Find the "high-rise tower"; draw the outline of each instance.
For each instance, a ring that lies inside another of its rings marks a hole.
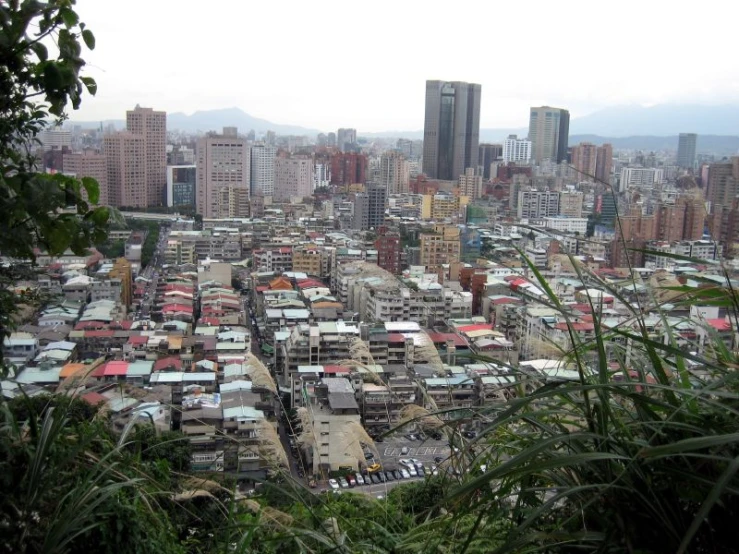
[[[469,167],[478,168],[481,85],[461,82],[426,81],[426,89],[423,157],[423,171],[429,178],[445,180],[456,180]]]
[[[236,128],[224,128],[222,135],[212,133],[198,141],[197,148],[196,191],[196,202],[197,212],[205,218],[245,217],[249,215],[250,179],[250,149],[246,140],[238,137]]]
[[[678,167],[693,170],[696,158],[697,134],[693,133],[680,133],[679,135],[677,155],[677,163]]]
[[[559,163],[567,159],[569,124],[570,116],[568,110],[544,106],[530,108],[529,139],[532,143],[532,159],[538,164],[547,159]]]

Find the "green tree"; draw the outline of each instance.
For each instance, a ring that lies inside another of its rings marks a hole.
[[[54,119],[59,122],[65,119],[68,105],[75,109],[79,107],[85,91],[93,95],[97,89],[94,80],[81,74],[86,62],[81,57],[83,47],[94,49],[95,37],[74,12],[74,0],[52,0],[45,2],[34,0],[0,2],[0,252],[21,262],[10,268],[0,268],[0,337],[7,335],[13,327],[13,316],[20,302],[11,289],[17,277],[18,266],[36,261],[36,248],[57,256],[68,249],[82,255],[91,245],[105,241],[110,213],[106,207],[93,208],[99,197],[98,184],[91,178],[78,179],[58,174],[51,175],[40,172],[35,151],[38,134]]]

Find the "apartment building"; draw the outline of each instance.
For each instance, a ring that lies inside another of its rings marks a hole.
[[[421,234],[420,243],[421,264],[429,268],[433,269],[443,264],[447,264],[459,261],[461,248],[460,239],[460,228],[448,225],[435,225],[432,231]]]

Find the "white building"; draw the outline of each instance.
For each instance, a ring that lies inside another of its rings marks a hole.
[[[650,188],[657,184],[664,182],[664,170],[653,168],[636,168],[626,167],[621,170],[619,191],[624,192],[630,187],[645,187]]]
[[[518,219],[539,219],[547,217],[553,217],[559,214],[560,196],[560,192],[548,191],[530,191],[519,191],[517,211],[517,215]]]
[[[529,139],[520,139],[515,135],[508,135],[510,136],[503,141],[503,150],[502,155],[504,162],[528,163],[531,159],[532,143]]]
[[[386,152],[380,157],[379,178],[379,184],[386,187],[388,194],[394,194],[407,193],[410,179],[410,167],[408,162],[399,152]]]
[[[275,160],[277,152],[277,147],[262,144],[257,144],[251,147],[251,195],[259,193],[266,197],[270,197],[274,195],[275,173]]]
[[[546,228],[565,233],[579,233],[582,235],[586,235],[588,218],[565,217],[559,216],[561,217],[548,217],[544,218]]]
[[[313,189],[320,187],[328,187],[330,183],[330,164],[314,164]]]

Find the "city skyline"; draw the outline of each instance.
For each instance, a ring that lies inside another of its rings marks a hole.
[[[126,18],[109,18],[104,5],[83,0],[78,5],[80,16],[97,35],[97,48],[88,55],[87,74],[98,80],[98,96],[85,102],[72,119],[91,121],[115,118],[133,103],[157,107],[170,113],[236,107],[271,121],[321,129],[350,126],[368,132],[419,128],[423,118],[423,105],[417,101],[427,79],[446,79],[480,83],[483,87],[481,127],[523,127],[529,106],[537,105],[565,106],[575,119],[609,106],[628,104],[651,105],[661,103],[739,103],[738,71],[721,63],[711,52],[730,48],[730,18],[718,18],[714,42],[673,41],[675,29],[694,24],[686,13],[650,5],[624,5],[596,25],[588,25],[587,11],[572,3],[565,11],[537,1],[526,6],[538,16],[527,21],[527,35],[544,36],[565,24],[578,26],[578,43],[599,45],[578,51],[578,67],[588,66],[587,80],[580,78],[561,61],[554,63],[514,64],[502,79],[499,71],[463,53],[490,48],[488,29],[490,20],[521,18],[524,8],[508,5],[475,9],[476,18],[467,17],[471,10],[459,9],[447,17],[431,6],[381,4],[352,23],[355,36],[371,37],[367,42],[350,47],[338,45],[327,37],[348,23],[342,9],[333,3],[246,6],[238,3],[221,3],[218,10],[203,10],[184,3],[176,12],[160,4],[127,3],[129,11],[148,15],[135,23],[141,40],[129,41],[130,27]],[[349,79],[336,82],[314,68],[323,56],[337,66],[361,68],[376,59],[394,59],[420,39],[409,31],[418,26],[431,33],[462,25],[468,38],[463,46],[431,41],[419,58],[399,58],[395,66],[385,65],[383,81],[356,88]],[[670,55],[642,64],[643,45],[625,41],[602,44],[603,32],[617,33],[619,29],[648,33],[651,41],[673,44]],[[493,48],[516,42],[520,55],[532,61],[538,59],[538,46],[521,41],[521,28],[505,26],[497,30]],[[246,72],[232,72],[234,57],[258,49],[265,55],[250,55]],[[276,25],[252,25],[248,44],[243,41],[243,21],[274,21]],[[624,71],[614,71],[608,60],[623,60]],[[302,58],[295,53],[314,50],[314,56]],[[281,71],[278,65],[290,63],[290,71]],[[382,16],[391,8],[394,18]],[[285,21],[284,12],[295,15]],[[684,71],[687,62],[693,69]]]

